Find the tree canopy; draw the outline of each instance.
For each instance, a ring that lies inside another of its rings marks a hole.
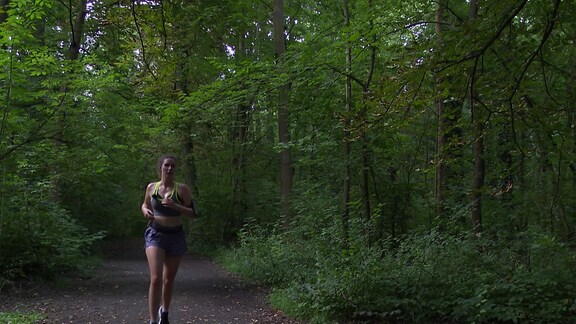
[[[573,290],[576,213],[576,51],[576,0],[457,1],[437,0],[284,1],[68,0],[0,0],[0,280],[0,286],[37,272],[50,274],[76,266],[102,238],[139,235],[146,223],[139,210],[146,184],[156,179],[155,160],[164,153],[175,153],[180,159],[179,177],[191,186],[200,216],[187,227],[194,246],[235,246],[226,259],[239,271],[281,287],[274,302],[308,319],[358,318],[415,321],[561,321],[575,317],[576,301]]]

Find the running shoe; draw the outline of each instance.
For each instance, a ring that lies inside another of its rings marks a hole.
[[[168,312],[163,310],[165,309],[161,305],[158,311],[159,319],[159,320],[158,324],[169,324],[168,316]]]

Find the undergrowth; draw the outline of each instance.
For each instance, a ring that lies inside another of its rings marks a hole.
[[[280,222],[276,225],[265,227],[249,221],[239,235],[239,245],[222,256],[220,261],[230,270],[252,280],[269,285],[273,289],[270,298],[273,305],[293,317],[303,319],[310,323],[563,323],[576,322],[576,256],[572,249],[540,228],[528,228],[523,231],[487,230],[480,236],[448,233],[437,230],[431,230],[375,240],[368,229],[374,225],[358,219],[351,219],[346,241],[337,208],[339,198],[319,200],[313,197],[330,197],[320,186],[310,186],[307,194],[294,201],[294,214],[289,227]]]
[[[272,303],[289,314],[316,323],[357,321],[371,323],[401,322],[408,323],[461,322],[471,323],[516,322],[538,322],[555,323],[576,321],[576,265],[574,254],[568,247],[548,236],[534,232],[521,233],[522,238],[514,241],[504,240],[495,235],[485,238],[452,236],[435,231],[408,235],[397,241],[388,240],[369,246],[359,241],[346,246],[332,236],[324,235],[303,239],[300,232],[275,230],[267,231],[251,226],[241,236],[242,244],[223,258],[228,268],[249,278],[272,285],[274,289],[271,298]]]
[[[56,204],[37,199],[22,198],[15,194],[13,203],[16,207],[18,200],[26,200],[25,207],[6,210],[1,214],[0,221],[0,293],[5,286],[9,286],[16,281],[33,277],[51,279],[59,276],[64,277],[72,275],[79,276],[85,275],[97,261],[90,257],[96,253],[96,244],[105,236],[104,232],[91,233],[71,217],[69,212]],[[31,186],[26,194],[32,196],[47,190],[41,183],[35,187]]]

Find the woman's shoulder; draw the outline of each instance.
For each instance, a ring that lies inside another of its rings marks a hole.
[[[178,191],[178,196],[185,200],[182,202],[187,203],[188,203],[187,200],[190,196],[191,198],[191,190],[189,186],[185,183],[180,183],[179,181],[178,186],[178,188],[177,193]]]
[[[178,190],[180,191],[181,190],[190,191],[190,190],[189,186],[185,183],[181,182],[177,182],[178,186]]]
[[[151,182],[146,186],[146,190],[153,190],[157,184],[159,182]]]

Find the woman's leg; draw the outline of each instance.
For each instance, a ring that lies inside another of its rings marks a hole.
[[[163,279],[162,300],[162,304],[164,311],[168,311],[170,304],[173,290],[174,282],[182,257],[180,256],[166,256],[164,260]]]
[[[147,256],[150,274],[150,282],[148,298],[150,319],[158,322],[157,313],[158,309],[160,305],[160,295],[162,288],[163,266],[165,258],[165,252],[163,249],[156,246],[150,246],[146,248],[146,256]]]

